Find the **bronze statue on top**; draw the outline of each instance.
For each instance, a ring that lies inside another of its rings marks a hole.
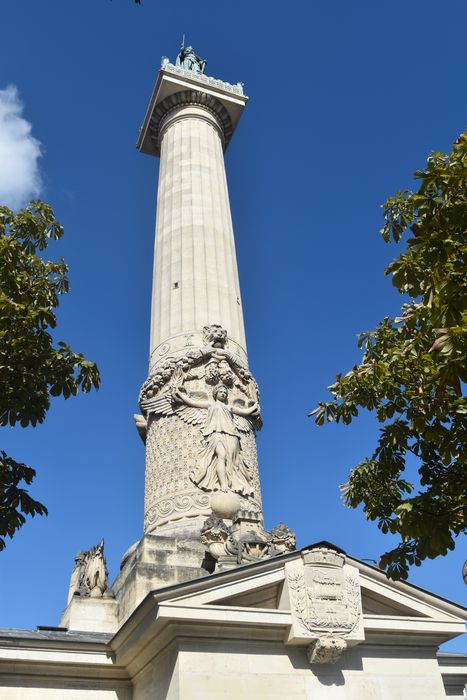
[[[185,47],[183,40],[181,48],[176,60],[176,66],[186,69],[198,74],[203,74],[207,63],[207,60],[201,58],[195,54],[193,47],[189,46]]]

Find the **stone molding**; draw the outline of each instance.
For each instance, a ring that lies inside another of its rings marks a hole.
[[[192,119],[201,120],[205,122],[216,132],[220,139],[223,149],[225,145],[223,125],[218,116],[213,110],[196,102],[191,102],[187,104],[177,105],[168,110],[162,119],[157,130],[158,146],[161,147],[162,141],[167,130],[177,123],[187,119]]]
[[[169,359],[178,360],[190,350],[197,346],[204,345],[203,338],[203,332],[199,330],[194,330],[177,334],[166,339],[161,343],[152,351],[150,361],[150,374],[152,374],[158,367]],[[238,363],[246,369],[248,368],[248,362],[246,353],[243,347],[228,335],[225,347],[230,350],[235,357]]]
[[[161,69],[166,72],[178,75],[188,79],[194,79],[207,85],[213,87],[238,95],[244,96],[243,84],[240,82],[233,84],[199,73],[194,73],[191,71],[171,64],[167,58],[163,57],[161,61]]]
[[[201,107],[213,115],[219,125],[225,148],[228,144],[232,136],[233,130],[231,118],[222,103],[213,96],[200,90],[184,90],[170,95],[155,106],[151,119],[150,127],[149,127],[152,140],[156,149],[160,149],[161,135],[165,120],[168,114],[177,108],[183,107],[196,106]]]

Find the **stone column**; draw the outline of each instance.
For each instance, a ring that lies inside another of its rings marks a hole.
[[[156,236],[154,265],[150,348],[151,368],[170,351],[178,350],[201,340],[200,331],[205,325],[219,323],[228,330],[229,339],[246,360],[246,345],[235,249],[223,154],[223,130],[216,115],[203,105],[191,104],[176,107],[169,111],[162,121],[160,129],[160,168],[157,203]]]
[[[255,433],[261,426],[257,385],[249,372],[234,240],[223,154],[246,101],[240,86],[233,86],[164,64],[143,127],[138,146],[144,152],[160,156],[152,304],[149,377],[141,389],[140,402],[146,426],[145,534],[198,533],[204,521],[213,511],[229,521],[239,509],[259,513],[262,518]]]

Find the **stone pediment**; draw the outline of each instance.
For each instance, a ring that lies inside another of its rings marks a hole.
[[[435,654],[436,646],[463,633],[467,610],[412,585],[388,581],[383,572],[350,557],[329,543],[320,543],[304,549],[151,591],[115,633],[104,634],[70,631],[62,628],[46,631],[0,633],[0,670],[8,682],[20,683],[26,677],[42,685],[45,673],[58,688],[69,682],[74,690],[79,677],[85,687],[113,688],[120,699],[150,697],[143,688],[146,677],[157,683],[157,697],[198,698],[222,696],[218,689],[232,688],[231,697],[312,697],[303,691],[304,678],[317,698],[327,697],[328,682],[349,684],[351,697],[380,699],[386,697],[406,697],[405,689],[422,688],[409,697],[443,697],[442,683],[457,690],[465,681],[465,660],[448,656],[438,665]],[[164,694],[159,685],[167,673],[184,686],[177,694]],[[97,607],[118,604],[111,598],[85,598],[95,619]],[[274,677],[275,695],[269,695],[269,678]],[[254,683],[259,683],[264,692],[251,691]],[[205,691],[208,683],[214,688],[211,694]],[[191,694],[195,683],[199,694]],[[198,673],[200,658],[204,665]],[[300,689],[292,696],[291,688]],[[56,697],[72,697],[65,693]]]
[[[214,634],[220,638],[236,637],[248,627],[249,638],[281,640],[286,646],[307,646],[310,663],[333,663],[346,649],[362,643],[393,644],[440,644],[463,633],[467,613],[463,608],[409,584],[389,581],[383,572],[344,555],[342,551],[332,545],[321,543],[302,550],[193,581],[153,592],[116,635],[115,642],[135,618],[141,618],[144,609],[151,610],[153,625],[172,629],[175,635],[193,634],[197,635]]]

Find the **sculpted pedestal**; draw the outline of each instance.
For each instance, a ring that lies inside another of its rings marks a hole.
[[[148,534],[132,546],[123,557],[120,568],[120,572],[112,586],[112,593],[119,604],[118,615],[118,625],[122,624],[149,592],[162,587],[197,579],[207,576],[214,567],[214,562],[206,557],[206,548],[200,541],[200,537],[195,537],[181,533],[173,536],[154,535]]]
[[[218,324],[212,324],[203,328],[203,344],[182,353],[176,353],[157,365],[143,386],[140,395],[140,404],[147,427],[146,446],[145,533],[174,534],[180,526],[198,534],[203,521],[214,511],[230,520],[239,509],[262,512],[255,433],[261,427],[258,387],[243,361],[231,347],[226,330]]]

